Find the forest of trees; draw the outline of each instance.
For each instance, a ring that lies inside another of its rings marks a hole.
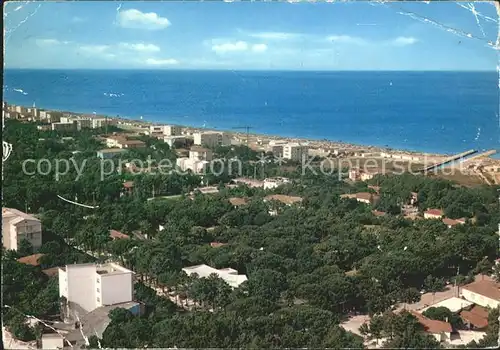
[[[99,342],[108,347],[236,347],[267,348],[276,347],[359,348],[364,345],[361,338],[342,329],[338,324],[353,312],[377,315],[364,331],[374,337],[390,334],[386,347],[436,348],[440,345],[424,333],[414,317],[405,313],[394,315],[388,311],[396,304],[420,300],[420,290],[437,291],[449,283],[465,284],[474,274],[490,271],[498,252],[497,224],[500,220],[497,187],[465,188],[444,180],[406,174],[399,176],[380,176],[370,181],[381,187],[380,210],[386,210],[409,198],[411,192],[418,192],[420,210],[442,207],[448,217],[474,219],[451,228],[436,220],[408,220],[399,215],[374,216],[369,206],[338,196],[343,193],[368,190],[366,183],[349,184],[332,175],[301,175],[299,171],[286,172],[272,167],[263,175],[276,174],[293,178],[294,182],[270,191],[245,187],[227,188],[228,174],[213,178],[209,181],[220,186],[221,192],[213,195],[195,195],[194,200],[185,195],[203,182],[201,176],[175,174],[161,175],[116,173],[101,180],[99,166],[95,151],[104,147],[94,137],[100,130],[61,134],[37,130],[34,125],[9,120],[3,137],[15,147],[4,168],[3,205],[37,214],[42,221],[44,237],[42,268],[19,264],[13,251],[3,254],[5,304],[13,308],[3,310],[10,320],[11,330],[21,339],[34,339],[37,330],[22,326],[25,315],[43,316],[58,314],[57,279],[46,278],[41,269],[93,259],[67,245],[74,245],[99,254],[105,252],[137,274],[136,297],[147,305],[147,313],[139,317],[120,309],[109,314],[112,320]],[[55,181],[54,174],[23,176],[22,163],[26,158],[67,159],[72,157],[78,162],[86,161],[85,170],[77,182],[75,169]],[[250,279],[234,291],[216,277],[201,279],[188,277],[181,271],[182,267],[203,263],[218,268],[233,268]],[[303,205],[283,208],[279,216],[271,216],[262,198],[272,192],[303,197]],[[157,296],[150,286],[176,290],[180,296],[197,301],[196,310],[186,311],[167,299]],[[152,146],[128,156],[175,159],[175,152],[162,143],[144,138]],[[254,173],[252,162],[257,155],[240,148],[233,150],[223,148],[216,150],[221,157],[247,156],[245,166]],[[78,207],[58,199],[57,195],[91,205],[98,204],[98,209]],[[108,235],[111,228],[131,235],[130,239],[112,241]],[[148,201],[153,189],[163,195],[182,195],[175,199]],[[231,197],[247,197],[249,204],[235,208],[227,200]],[[134,181],[133,194],[121,195],[125,179]],[[134,230],[148,234],[149,239],[140,240],[133,237]],[[496,345],[492,335],[481,346]],[[218,248],[209,246],[214,241],[228,244]],[[61,142],[61,136],[73,136],[73,140]],[[491,335],[499,324],[492,320]]]

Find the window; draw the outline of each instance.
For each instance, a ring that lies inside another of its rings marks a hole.
[[[98,296],[97,298],[97,302],[100,302],[100,298]]]
[[[96,279],[96,283],[100,283],[100,279]]]
[[[100,292],[100,290],[101,289],[97,288],[97,292]]]

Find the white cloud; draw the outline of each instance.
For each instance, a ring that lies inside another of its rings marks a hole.
[[[296,33],[276,32],[259,32],[257,33],[249,33],[248,35],[255,38],[265,39],[272,40],[288,40],[298,38],[304,35]]]
[[[72,18],[72,22],[77,23],[85,22],[86,20],[86,19],[81,17],[75,16]]]
[[[252,51],[257,52],[265,52],[267,49],[267,45],[265,44],[254,44],[252,47]]]
[[[39,46],[49,46],[64,45],[72,43],[69,41],[61,41],[56,39],[50,38],[46,38],[48,39],[36,39],[36,44]]]
[[[405,46],[414,44],[418,42],[418,39],[417,39],[413,37],[398,37],[390,42],[392,43],[390,44],[397,46]]]
[[[179,62],[177,60],[173,59],[162,59],[148,58],[145,62],[146,64],[151,65],[159,66],[166,65],[177,65]]]
[[[121,27],[128,28],[136,29],[155,30],[163,29],[171,25],[170,21],[167,18],[159,16],[157,13],[152,12],[144,13],[136,9],[131,9],[127,10],[118,12],[117,18],[117,22]]]
[[[325,38],[329,41],[335,43],[343,43],[347,44],[364,45],[369,43],[362,38],[345,35],[332,35]]]
[[[124,42],[117,45],[121,48],[134,51],[141,52],[159,52],[161,48],[156,45],[152,44],[136,43],[128,43]]]
[[[248,50],[249,46],[246,42],[242,41],[238,41],[233,43],[229,42],[221,44],[214,45],[212,46],[212,50],[219,54],[223,54],[229,52],[233,52],[244,51]]]

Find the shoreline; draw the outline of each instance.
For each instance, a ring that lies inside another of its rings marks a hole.
[[[272,140],[277,140],[291,142],[306,143],[312,148],[332,148],[343,149],[355,152],[364,150],[363,151],[375,153],[380,152],[388,152],[418,157],[427,157],[444,158],[454,155],[454,153],[427,152],[418,150],[412,150],[399,147],[392,147],[389,145],[382,146],[378,145],[358,143],[341,140],[320,139],[311,137],[289,136],[267,133],[248,132],[250,145],[252,141],[261,140],[267,141]],[[68,116],[96,118],[105,118],[128,124],[134,128],[138,129],[156,125],[177,125],[189,132],[206,132],[210,131],[223,132],[239,138],[246,138],[247,133],[243,131],[238,131],[231,129],[208,127],[201,127],[168,121],[162,122],[140,119],[140,117],[122,116],[123,115],[113,116],[108,115],[108,114],[78,111],[71,111],[54,108],[41,108],[37,107],[37,109],[57,113]],[[8,101],[3,101],[9,105],[21,106],[24,108],[31,108],[31,107],[9,103]],[[240,143],[245,146],[245,140]]]

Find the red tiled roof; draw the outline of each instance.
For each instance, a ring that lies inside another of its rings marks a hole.
[[[211,242],[210,245],[212,248],[216,248],[227,245],[227,243],[213,242]]]
[[[432,320],[425,317],[417,312],[413,311],[410,311],[411,314],[416,317],[420,324],[421,323],[424,327],[426,332],[428,332],[434,334],[441,333],[443,332],[450,333],[452,332],[452,328],[450,324],[449,323],[437,320]]]
[[[248,202],[243,198],[232,197],[234,198],[229,198],[229,202],[234,206],[239,206],[244,205]]]
[[[500,300],[500,284],[492,280],[478,280],[462,287],[464,289],[486,297],[490,298],[494,300]]]
[[[438,209],[429,209],[423,213],[436,216],[443,216],[444,214],[442,210]]]
[[[276,194],[274,195],[270,195],[265,197],[264,199],[267,200],[272,200],[279,201],[285,204],[292,204],[297,203],[302,201],[302,197],[284,195],[280,194]]]
[[[38,266],[40,265],[39,260],[41,257],[45,255],[46,254],[42,254],[38,253],[40,254],[35,254],[23,257],[17,260],[20,263],[26,264],[34,266]]]
[[[386,213],[382,211],[374,210],[372,210],[372,213],[376,216],[382,216],[386,215]]]
[[[465,222],[465,218],[455,219],[445,218],[442,220],[445,225],[450,226],[454,226],[460,224],[464,224]]]
[[[460,317],[466,321],[474,325],[475,327],[480,328],[484,328],[488,326],[488,310],[480,306],[476,305],[471,309],[469,310],[464,310],[460,312]]]
[[[118,231],[114,230],[110,230],[110,237],[114,239],[128,239],[129,237],[129,236]]]

